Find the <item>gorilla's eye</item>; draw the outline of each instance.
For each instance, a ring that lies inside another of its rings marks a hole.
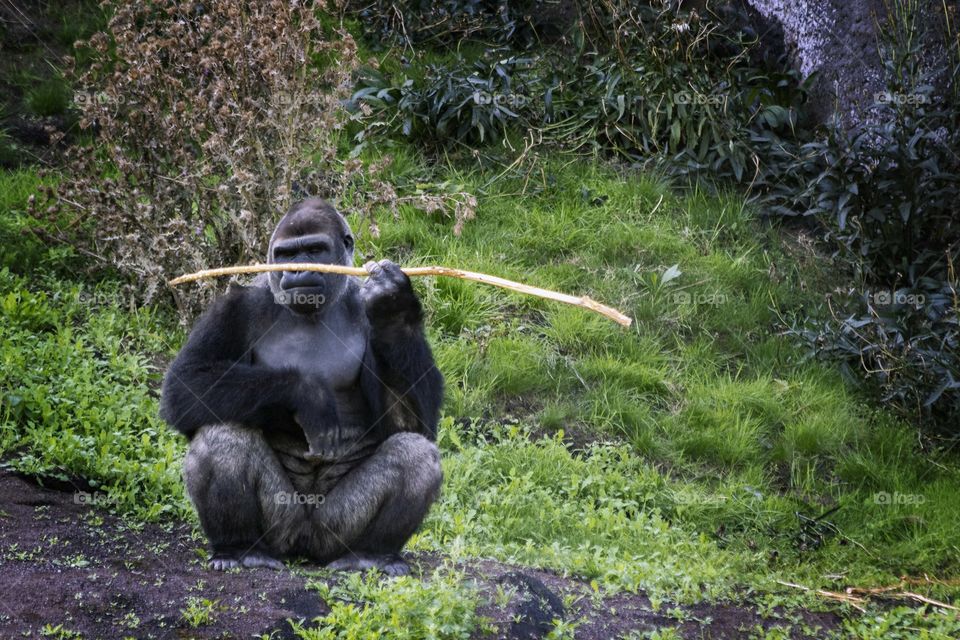
[[[354,244],[354,238],[350,235],[345,235],[343,239],[344,245],[348,250],[353,248]]]

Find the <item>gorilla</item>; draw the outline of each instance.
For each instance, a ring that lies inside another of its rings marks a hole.
[[[370,276],[362,283],[354,277],[305,271],[268,272],[248,286],[233,286],[203,314],[165,376],[161,396],[161,417],[191,441],[184,462],[185,485],[213,550],[209,567],[219,570],[241,567],[282,568],[281,557],[300,556],[343,570],[377,569],[395,576],[410,570],[399,554],[438,496],[442,476],[435,438],[444,385],[424,335],[421,306],[407,277],[395,263],[385,260],[364,265]],[[293,206],[279,222],[269,242],[269,263],[322,263],[352,265],[354,240],[345,218],[326,201],[312,197]]]

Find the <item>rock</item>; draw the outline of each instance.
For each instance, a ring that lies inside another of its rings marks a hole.
[[[500,577],[497,582],[517,588],[517,593],[511,604],[513,620],[507,638],[518,640],[535,640],[546,637],[553,628],[555,620],[562,620],[565,612],[561,599],[540,580],[528,574],[517,571],[513,571]]]
[[[878,52],[879,33],[878,24],[887,20],[884,0],[739,0],[754,8],[764,19],[778,22],[782,27],[785,44],[792,64],[805,78],[817,73],[811,89],[810,104],[813,117],[820,122],[825,121],[836,112],[845,124],[852,125],[872,116],[878,97],[885,89],[882,61]],[[921,36],[927,58],[924,62],[930,70],[941,66],[944,58],[943,33],[935,11],[927,10]],[[941,78],[942,87],[948,79]]]

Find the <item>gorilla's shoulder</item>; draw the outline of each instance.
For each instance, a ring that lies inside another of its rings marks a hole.
[[[206,310],[205,315],[227,316],[235,320],[242,317],[248,317],[252,314],[261,315],[275,307],[270,289],[255,285],[240,285],[232,282],[226,292],[215,299],[213,303]]]
[[[255,280],[251,285],[243,285],[236,283],[231,283],[226,292],[217,300],[224,300],[236,305],[251,304],[257,305],[262,304],[266,301],[272,301],[273,298],[271,290],[266,286],[261,284]]]

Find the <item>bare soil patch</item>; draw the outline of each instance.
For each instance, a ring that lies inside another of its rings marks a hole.
[[[0,638],[39,637],[47,624],[77,633],[84,638],[148,638],[169,639],[249,638],[257,634],[272,633],[275,638],[292,638],[288,619],[309,621],[330,611],[316,592],[306,589],[307,573],[320,567],[304,565],[288,571],[252,570],[219,574],[205,569],[200,552],[205,543],[188,524],[134,526],[76,498],[79,493],[45,488],[9,472],[0,472]],[[633,632],[673,626],[688,638],[741,638],[747,630],[786,625],[779,611],[766,618],[750,605],[705,602],[688,608],[663,605],[655,611],[644,594],[624,594],[599,598],[585,580],[483,559],[464,564],[462,568],[488,597],[480,612],[494,623],[501,638],[541,638],[556,618],[579,622],[575,637],[590,640],[617,638]],[[809,629],[837,627],[839,620],[834,614],[793,610],[789,614]],[[216,603],[210,608],[210,620],[194,627],[184,614],[192,601]],[[427,571],[444,561],[438,554],[408,554],[416,573]],[[513,594],[504,607],[493,603],[498,586]]]

